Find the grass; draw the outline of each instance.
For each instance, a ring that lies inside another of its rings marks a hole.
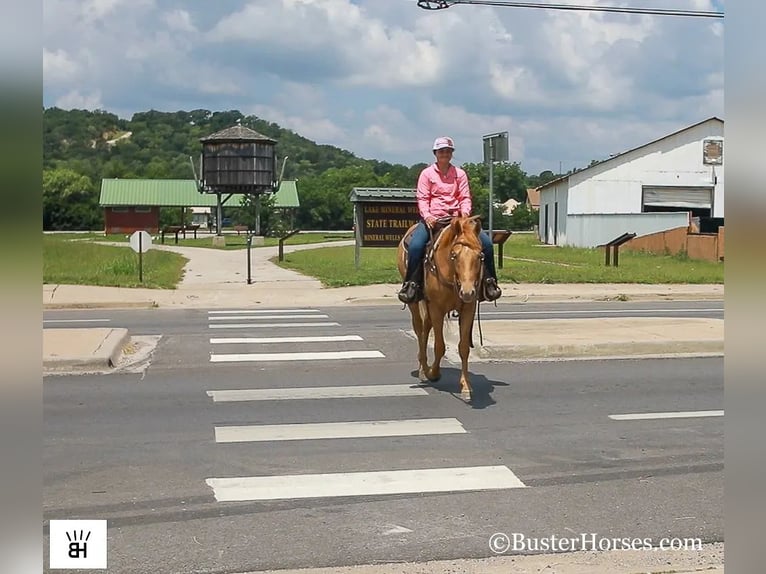
[[[504,246],[504,269],[498,269],[500,282],[537,283],[632,283],[655,284],[722,284],[724,280],[724,264],[690,259],[684,255],[662,256],[621,251],[618,268],[605,266],[603,249],[542,246],[532,234],[514,234]],[[178,254],[162,250],[149,250],[143,257],[143,283],[139,282],[137,253],[125,247],[101,245],[96,242],[111,241],[127,242],[127,236],[107,236],[93,234],[44,234],[43,239],[43,282],[47,284],[70,284],[131,287],[174,288],[180,282],[187,259]],[[317,278],[327,287],[399,283],[400,279],[396,267],[396,248],[365,248],[361,250],[360,269],[354,267],[354,246],[333,246],[285,254],[283,262],[277,264]],[[300,234],[289,239],[287,243],[327,241],[330,234]],[[203,238],[180,240],[179,245],[212,247],[211,235]],[[241,244],[235,244],[237,236],[226,236],[229,249],[245,248],[245,237],[240,235]],[[337,233],[338,238],[348,238],[349,233]]]
[[[183,276],[183,268],[188,260],[179,254],[157,250],[150,250],[143,254],[142,270],[143,284],[139,280],[139,256],[131,248],[100,245],[87,241],[68,241],[58,235],[44,235],[43,240],[43,283],[128,287],[138,287],[174,289]]]
[[[722,263],[694,260],[682,256],[662,256],[621,251],[619,257],[619,267],[605,266],[603,249],[542,246],[532,234],[514,234],[504,245],[504,269],[497,269],[500,282],[537,283],[628,283],[651,284],[719,284],[724,282],[724,267]],[[317,278],[325,285],[331,287],[385,283],[397,283],[401,280],[396,268],[396,248],[365,248],[361,250],[360,269],[354,267],[354,247],[339,246],[286,254],[284,261],[278,264]]]
[[[225,234],[226,242],[224,248],[212,245],[212,238],[216,235],[198,231],[197,239],[194,239],[192,234],[188,234],[185,240],[180,234],[177,246],[198,247],[232,250],[243,249],[247,247],[246,235]],[[309,244],[353,239],[353,232],[341,232],[315,233],[298,233],[285,241],[285,245]],[[115,234],[106,236],[102,233],[94,232],[90,233],[68,233],[46,234],[46,237],[53,237],[63,240],[72,240],[78,242],[128,242],[130,236],[125,234]],[[280,238],[274,237],[265,237],[263,247],[278,246]],[[174,234],[165,235],[165,245],[176,245],[174,241]],[[153,244],[160,244],[160,234],[153,236]],[[251,248],[258,248],[254,244]]]

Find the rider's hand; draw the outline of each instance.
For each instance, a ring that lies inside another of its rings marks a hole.
[[[437,218],[433,216],[428,216],[425,220],[426,225],[430,228],[433,228],[436,222],[437,222]]]

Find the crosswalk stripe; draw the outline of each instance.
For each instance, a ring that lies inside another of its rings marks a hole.
[[[297,323],[243,323],[221,324],[210,324],[208,328],[215,329],[238,328],[280,328],[284,327],[288,328],[295,327],[322,327],[339,326],[339,323],[335,322],[299,322]]]
[[[608,415],[609,418],[615,420],[646,420],[669,419],[690,418],[713,417],[720,417],[724,416],[724,410],[710,410],[708,411],[690,411],[668,412],[644,413],[620,414]]]
[[[246,320],[264,320],[287,319],[329,318],[329,316],[325,314],[295,314],[291,315],[248,315],[226,316],[213,316],[209,317],[209,321]]]
[[[375,358],[383,358],[386,356],[379,351],[361,350],[355,351],[337,351],[315,352],[295,352],[273,353],[254,353],[232,354],[211,354],[210,362],[260,362],[283,361],[324,360],[360,359]]]
[[[211,344],[254,344],[299,343],[332,342],[363,341],[363,337],[356,335],[340,335],[338,336],[306,336],[284,337],[253,337],[213,338],[209,339]]]
[[[217,502],[227,502],[355,496],[472,491],[525,488],[525,484],[506,466],[485,466],[479,467],[435,468],[427,469],[365,472],[223,478],[210,478],[205,481],[212,488]]]
[[[252,309],[248,310],[212,310],[208,311],[208,315],[241,314],[259,314],[282,313],[317,313],[320,311],[316,309]]]
[[[378,421],[364,421],[325,423],[311,423],[264,425],[230,426],[215,427],[215,439],[217,443],[305,440],[341,438],[360,438],[452,434],[460,434],[468,432],[456,418],[436,418],[434,419],[421,419]]]
[[[377,385],[355,386],[283,388],[261,389],[226,390],[207,391],[207,395],[211,397],[214,402],[228,402],[251,401],[317,399],[360,398],[375,397],[414,396],[428,395],[427,391],[421,387],[405,384],[398,384],[394,385]]]

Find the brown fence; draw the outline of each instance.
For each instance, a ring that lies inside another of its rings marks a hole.
[[[677,254],[685,251],[690,258],[719,262],[724,260],[724,229],[722,225],[716,233],[690,233],[688,227],[683,227],[637,237],[631,240],[622,246],[622,250],[645,252],[657,254]]]

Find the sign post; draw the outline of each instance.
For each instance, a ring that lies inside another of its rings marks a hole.
[[[148,251],[152,244],[152,238],[150,234],[142,229],[134,232],[131,236],[129,241],[132,249],[139,254],[139,281],[143,283],[142,262],[142,253]]]
[[[508,131],[483,136],[484,150],[484,162],[488,164],[489,172],[489,222],[488,220],[490,238],[492,237],[493,229],[493,170],[494,162],[498,161],[501,162],[509,160],[508,141]]]

